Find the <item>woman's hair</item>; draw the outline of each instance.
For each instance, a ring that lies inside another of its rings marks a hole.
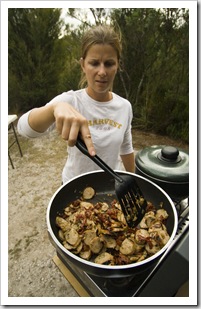
[[[120,31],[115,31],[113,27],[106,25],[97,25],[99,26],[94,26],[89,29],[84,35],[82,40],[81,51],[81,58],[85,59],[88,51],[90,47],[96,44],[108,44],[112,46],[116,52],[117,54],[118,61],[120,61],[122,51],[121,36]],[[86,85],[86,78],[84,73],[82,72],[81,78],[79,83],[79,87],[82,88]]]

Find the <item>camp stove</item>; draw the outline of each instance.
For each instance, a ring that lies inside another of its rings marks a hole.
[[[141,273],[133,276],[117,278],[106,278],[94,276],[85,272],[77,267],[69,261],[67,262],[61,250],[57,249],[57,256],[62,261],[65,266],[81,285],[88,295],[94,297],[173,297],[181,286],[189,279],[189,199],[187,198],[180,201],[174,201],[178,215],[178,229],[175,237],[172,243],[165,252],[160,259],[155,265]],[[79,292],[77,289],[77,293],[81,296]]]

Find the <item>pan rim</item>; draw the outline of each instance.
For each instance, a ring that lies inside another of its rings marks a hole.
[[[173,201],[167,193],[159,186],[150,180],[140,175],[120,170],[115,170],[115,172],[120,173],[126,174],[133,175],[138,178],[140,178],[148,182],[153,185],[161,191],[166,197],[170,203],[174,216],[174,226],[170,238],[164,247],[156,253],[142,261],[134,263],[123,265],[107,265],[97,264],[91,261],[85,260],[78,256],[72,253],[63,246],[59,241],[55,235],[52,229],[50,222],[50,211],[52,203],[57,194],[61,191],[61,189],[69,183],[77,179],[90,174],[105,173],[103,170],[95,170],[97,171],[92,171],[78,175],[73,178],[60,186],[53,195],[50,200],[47,209],[46,216],[46,220],[48,231],[52,239],[57,246],[64,252],[73,259],[77,260],[78,262],[86,265],[90,267],[94,267],[101,270],[127,270],[131,268],[135,268],[143,265],[156,259],[164,253],[171,245],[173,241],[177,231],[178,225],[178,218],[176,208]]]

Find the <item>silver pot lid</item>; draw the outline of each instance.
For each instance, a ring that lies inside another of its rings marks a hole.
[[[136,154],[135,161],[136,167],[142,172],[148,176],[161,180],[176,183],[189,183],[189,156],[187,152],[181,149],[174,147],[170,146],[158,145],[153,146],[144,148]]]

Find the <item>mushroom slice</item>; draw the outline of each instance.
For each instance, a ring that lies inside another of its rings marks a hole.
[[[110,248],[111,249],[115,248],[117,244],[116,245],[116,240],[110,236],[106,235],[101,235],[102,240],[106,243],[105,244],[106,248]]]
[[[56,219],[56,225],[61,228],[62,231],[64,232],[68,230],[70,226],[69,222],[68,222],[64,219],[61,217],[57,216]]]
[[[158,232],[160,239],[160,245],[161,243],[163,247],[168,241],[169,241],[170,237],[167,231],[168,230],[160,230],[162,231],[158,231]]]
[[[70,229],[70,230],[65,233],[65,238],[68,243],[73,246],[74,246],[78,244],[79,244],[80,238],[80,237],[77,231],[73,228]]]
[[[141,229],[142,228],[149,228],[149,227],[154,220],[156,219],[155,215],[153,211],[150,211],[146,213],[145,214],[142,220],[139,225]]]
[[[139,262],[147,258],[147,253],[145,249],[138,260],[138,262]]]
[[[123,265],[130,264],[130,255],[129,257],[121,253],[120,253],[116,256],[115,257],[115,261],[116,265]]]
[[[103,244],[100,239],[99,237],[96,237],[92,239],[90,243],[90,248],[93,253],[98,254],[101,250],[103,246]]]
[[[101,211],[105,212],[109,209],[109,205],[107,203],[103,202],[101,205]]]
[[[145,249],[143,252],[135,254],[132,256],[130,256],[130,261],[133,262],[139,262],[145,259],[146,259],[147,255],[147,253]]]
[[[84,259],[87,260],[89,260],[91,257],[91,250],[89,249],[84,251],[82,250],[79,254],[79,256]]]
[[[148,228],[146,222],[146,217],[144,216],[139,224],[139,226],[141,229],[145,229]]]
[[[134,253],[135,247],[134,242],[131,240],[127,238],[124,240],[123,241],[120,247],[120,252],[125,255],[132,255]]]
[[[156,219],[158,219],[162,221],[168,218],[168,214],[165,209],[158,209],[156,212]]]
[[[148,239],[149,235],[148,231],[144,229],[140,229],[136,231],[135,236],[135,240],[137,244],[141,245],[145,244],[147,239]]]
[[[71,245],[65,241],[63,241],[63,246],[68,250],[73,250],[74,248],[75,247]]]
[[[71,208],[69,206],[64,209],[64,213],[66,216],[70,216],[72,213]]]
[[[123,213],[119,211],[117,214],[117,217],[118,221],[122,222],[124,225],[127,225],[124,214]]]
[[[94,221],[90,219],[88,219],[86,220],[87,228],[90,229],[95,229],[96,227],[96,225]]]
[[[91,241],[97,236],[96,233],[96,231],[94,230],[86,230],[84,233],[84,242],[86,245],[90,245]]]
[[[64,241],[65,239],[64,232],[60,229],[58,232],[58,236],[61,241]]]
[[[86,209],[94,208],[93,204],[88,202],[82,201],[81,203],[80,201],[80,206]]]
[[[76,248],[76,250],[73,250],[73,253],[78,254],[80,253],[83,247],[83,245],[81,241],[80,242]]]
[[[160,246],[161,248],[169,241],[170,237],[166,230],[162,230],[163,229],[150,233],[150,237],[153,237]]]
[[[83,192],[83,198],[87,200],[93,198],[93,197],[95,194],[95,190],[91,187],[86,187]]]
[[[152,239],[145,245],[145,249],[149,255],[153,255],[158,252],[161,248],[160,247],[154,239]]]
[[[149,233],[160,230],[166,229],[165,225],[163,225],[162,221],[158,220],[156,220],[152,222],[150,226],[148,231]]]
[[[134,241],[135,249],[134,253],[136,254],[141,253],[142,253],[143,249],[144,251],[144,246],[146,245],[142,245],[138,244]]]
[[[94,262],[98,264],[108,264],[113,261],[113,256],[107,252],[104,252],[102,253],[95,258]]]

